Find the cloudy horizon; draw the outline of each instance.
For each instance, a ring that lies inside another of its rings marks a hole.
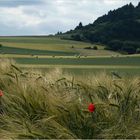
[[[0,34],[1,36],[22,35],[43,35],[54,34],[59,31],[60,31],[64,32],[74,28],[78,25],[79,22],[82,22],[84,26],[85,25],[92,23],[99,17],[103,15],[108,13],[108,11],[116,9],[122,6],[131,2],[136,6],[138,4],[139,0],[74,0],[21,0],[0,0],[0,20],[1,18],[0,27]]]

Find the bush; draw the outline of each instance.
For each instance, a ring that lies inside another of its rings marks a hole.
[[[137,49],[140,48],[140,43],[130,41],[126,41],[112,40],[114,41],[110,41],[108,44],[109,47],[105,48],[108,49],[115,51],[124,52],[125,52],[129,54],[135,54]]]
[[[83,49],[92,49],[92,47],[86,47]]]
[[[98,50],[98,47],[96,46],[93,47],[94,50]]]
[[[98,50],[98,47],[96,46],[92,47],[86,47],[83,49],[87,49]]]

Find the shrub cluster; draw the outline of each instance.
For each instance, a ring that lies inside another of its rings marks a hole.
[[[109,47],[106,49],[109,49],[115,51],[125,52],[129,54],[132,54],[139,53],[140,45],[140,43],[128,41],[124,41],[114,40],[112,42],[111,40],[108,44]]]

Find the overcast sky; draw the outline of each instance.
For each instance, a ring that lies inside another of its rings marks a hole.
[[[75,28],[75,26],[79,24],[80,20],[84,25],[95,22],[94,21],[94,20],[111,10],[115,9],[124,5],[131,2],[135,5],[137,5],[140,0],[0,0],[0,35],[38,35],[53,34],[59,31],[65,32],[66,31]]]

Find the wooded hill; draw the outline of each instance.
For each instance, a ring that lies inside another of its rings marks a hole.
[[[131,3],[112,11],[109,11],[108,14],[106,14],[98,18],[93,24],[88,24],[90,25],[83,26],[81,22],[79,24],[74,30],[71,30],[63,34],[63,38],[68,39],[70,39],[80,41],[92,42],[100,43],[104,44],[108,46],[106,49],[108,49],[121,52],[124,53],[132,54],[135,53],[140,53],[140,2],[136,7]]]

